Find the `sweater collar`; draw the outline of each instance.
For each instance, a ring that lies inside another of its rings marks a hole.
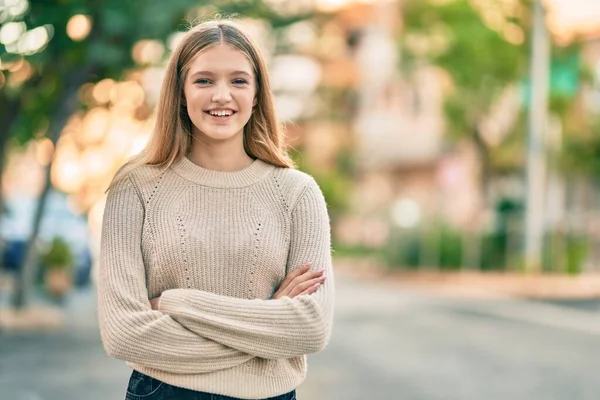
[[[241,170],[232,172],[224,172],[207,169],[200,166],[194,163],[186,157],[182,157],[180,160],[175,162],[171,167],[173,171],[182,177],[192,182],[205,186],[223,188],[239,188],[249,186],[259,181],[268,175],[275,167],[259,159],[255,159],[250,165]]]

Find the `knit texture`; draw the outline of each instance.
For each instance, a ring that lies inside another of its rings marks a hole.
[[[334,288],[330,244],[330,228],[326,205],[321,191],[311,176],[296,170],[279,168],[258,160],[243,170],[235,172],[221,172],[204,169],[184,157],[167,170],[146,166],[136,169],[109,192],[104,214],[101,246],[98,300],[100,329],[105,349],[112,356],[124,360],[134,369],[175,386],[245,399],[255,399],[276,396],[293,390],[305,379],[307,354],[323,350],[329,339],[332,325]],[[313,269],[324,268],[328,278],[316,293],[292,298],[270,299],[286,275],[307,262],[313,262]],[[159,311],[151,310],[149,299],[161,296]]]

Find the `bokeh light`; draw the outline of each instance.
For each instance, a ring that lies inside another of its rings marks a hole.
[[[7,45],[17,42],[26,30],[26,24],[23,22],[11,22],[3,25],[0,29],[0,43]]]
[[[107,109],[103,107],[95,107],[86,113],[82,121],[82,129],[77,134],[77,138],[83,145],[88,146],[99,143],[105,135],[109,126],[109,113]]]
[[[99,104],[107,104],[110,100],[110,96],[111,90],[115,83],[112,79],[104,79],[96,84],[93,90],[93,96],[95,101]]]
[[[91,31],[92,25],[92,21],[90,17],[86,15],[79,14],[71,17],[67,24],[66,30],[67,34],[72,40],[77,41],[82,41],[88,36]]]
[[[39,52],[43,50],[53,36],[54,30],[51,25],[44,25],[24,32],[20,34],[17,40],[9,43],[5,43],[7,53],[10,53],[26,55],[31,55]],[[16,28],[13,32],[12,28],[7,35],[9,39],[13,39],[17,35]]]
[[[31,77],[33,73],[33,69],[31,65],[28,61],[24,61],[18,64],[18,68],[16,67],[11,69],[12,74],[10,76],[10,85],[17,85],[21,84],[26,81]]]
[[[395,223],[399,226],[403,228],[411,228],[416,226],[419,222],[421,218],[421,212],[420,207],[418,203],[411,199],[406,198],[398,200],[393,206],[392,211],[392,217]]]
[[[35,144],[35,156],[36,160],[41,166],[45,166],[49,165],[52,160],[54,153],[54,146],[51,140],[47,138],[43,138],[34,142]]]
[[[110,90],[109,96],[112,105],[114,106],[132,108],[137,108],[143,104],[145,97],[145,93],[139,83],[132,81],[116,83]]]
[[[51,175],[53,187],[66,193],[71,193],[75,192],[81,188],[84,182],[85,176],[85,172],[82,167],[78,150],[75,145],[64,142],[60,144],[60,146],[52,165]]]
[[[153,40],[142,40],[135,44],[132,51],[132,57],[136,63],[141,65],[150,64],[155,64],[159,62],[162,58],[165,51],[164,46],[160,42]]]

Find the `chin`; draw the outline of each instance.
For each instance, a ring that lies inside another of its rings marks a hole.
[[[205,127],[199,126],[201,127],[197,127],[198,131],[197,135],[212,140],[219,141],[229,140],[234,138],[243,134],[243,128],[237,129],[214,129],[214,127]]]

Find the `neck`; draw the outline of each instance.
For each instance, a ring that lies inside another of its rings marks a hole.
[[[211,143],[194,138],[192,146],[188,158],[195,164],[205,169],[223,172],[232,172],[239,171],[249,166],[254,161],[245,151],[242,143],[221,143],[217,144]]]

